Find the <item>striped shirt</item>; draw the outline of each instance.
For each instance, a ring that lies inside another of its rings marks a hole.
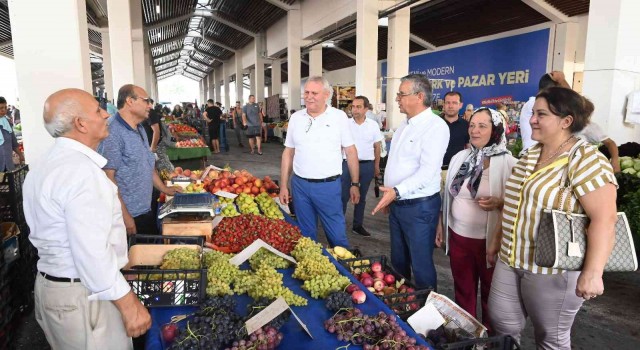
[[[560,209],[560,183],[565,166],[569,163],[569,171],[568,176],[574,195],[567,200],[572,202],[575,213],[585,212],[577,199],[609,183],[617,184],[611,165],[605,157],[593,146],[580,141],[574,145],[570,151],[562,154],[559,158],[549,165],[533,172],[541,152],[541,146],[537,145],[531,148],[518,162],[514,167],[511,175],[507,181],[505,191],[502,230],[503,234],[499,256],[502,261],[512,267],[542,274],[553,274],[561,272],[561,270],[537,266],[534,261],[535,255],[535,242],[538,229],[544,209]],[[573,149],[577,149],[574,157],[569,162],[568,155]],[[568,201],[563,208],[567,208]]]

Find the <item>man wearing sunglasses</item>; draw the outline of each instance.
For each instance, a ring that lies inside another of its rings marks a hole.
[[[155,158],[150,149],[146,133],[141,123],[146,120],[152,107],[151,100],[143,88],[130,84],[121,87],[118,92],[117,105],[118,110],[109,126],[109,135],[102,143],[99,149],[101,155],[109,161],[103,168],[109,178],[118,186],[120,199],[122,203],[122,212],[127,234],[158,234],[156,220],[151,207],[153,187],[168,195],[175,195],[177,189],[166,186],[160,178],[155,168]]]
[[[306,108],[293,114],[290,119],[282,157],[280,199],[283,204],[289,204],[289,180],[291,176],[291,187],[294,206],[302,234],[315,240],[317,239],[317,220],[321,221],[330,246],[350,247],[346,235],[346,226],[341,197],[342,152],[343,148],[351,177],[350,196],[353,204],[357,204],[360,198],[359,165],[357,151],[348,124],[348,119],[345,113],[327,105],[333,92],[331,85],[324,77],[312,76],[307,81],[304,88],[304,99]]]

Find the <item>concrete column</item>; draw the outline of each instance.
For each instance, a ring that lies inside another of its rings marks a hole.
[[[320,76],[323,74],[322,67],[322,45],[313,46],[309,52],[309,76]]]
[[[301,107],[301,56],[300,52],[301,46],[301,37],[302,29],[301,10],[293,9],[287,12],[287,50],[288,98],[287,105],[289,110],[294,109],[299,110]]]
[[[356,94],[368,97],[373,106],[377,104],[376,98],[377,82],[377,65],[378,51],[377,47],[378,39],[378,1],[357,0],[356,55]]]
[[[89,44],[86,11],[86,4],[84,0],[52,1],[24,0],[12,0],[8,2],[11,26],[15,68],[21,111],[26,162],[31,163],[38,159],[50,149],[55,140],[45,131],[42,113],[45,99],[52,93],[63,88],[77,88],[92,93],[92,79],[89,58]],[[55,25],[51,25],[51,18],[55,18]]]
[[[134,84],[135,84],[146,89],[148,94],[148,78],[146,74],[145,53],[145,44],[144,46],[145,36],[143,28],[142,5],[141,1],[130,1],[131,13],[132,47],[134,70]]]
[[[552,71],[563,71],[567,81],[573,87],[573,79],[575,71],[576,51],[578,36],[579,23],[568,22],[555,25],[555,32],[554,51],[552,61]]]
[[[207,100],[213,97],[209,97],[209,77],[208,75],[204,78],[202,79],[203,87],[203,98],[202,103],[206,103]]]
[[[640,2],[633,0],[591,0],[589,13],[585,61],[583,94],[595,104],[595,111],[591,119],[600,125],[612,140],[619,144],[633,141],[637,142],[640,138],[640,126],[624,122],[628,94],[640,88],[640,50],[637,33],[640,33]]]
[[[230,108],[232,104],[235,105],[235,101],[231,101],[230,96],[230,81],[231,71],[228,62],[224,62],[223,65],[223,77],[224,99],[224,103],[227,108]]]
[[[257,101],[264,101],[265,97],[265,60],[263,57],[266,53],[266,39],[264,33],[254,38],[255,48],[255,93]]]
[[[249,77],[250,83],[250,94],[254,95],[255,97],[256,93],[256,72],[255,68],[251,68],[253,69],[250,69]]]
[[[107,4],[109,24],[109,31],[111,54],[113,94],[115,100],[119,89],[124,85],[134,83],[133,43],[132,34],[131,11],[130,5],[128,0],[109,0]]]
[[[214,102],[219,102],[219,100],[215,94],[215,74],[216,70],[212,70],[207,76],[208,80],[208,96],[209,98],[214,100]]]
[[[214,94],[216,101],[220,101],[221,103],[225,103],[224,102],[220,93],[220,81],[223,77],[225,75],[221,74],[221,73],[223,69],[223,66],[219,66],[214,72]],[[225,105],[225,107],[229,107],[227,106]]]
[[[241,102],[241,105],[244,105],[243,94],[243,67],[242,60],[240,52],[236,52],[235,57],[235,63],[236,85],[236,100]]]
[[[410,33],[409,29],[410,23],[410,9],[408,7],[397,11],[389,16],[388,31],[387,64],[386,106],[387,124],[387,128],[392,129],[396,129],[405,116],[401,114],[398,106],[395,101],[396,95],[400,85],[400,79],[408,74],[409,54],[409,41]]]
[[[272,88],[271,95],[282,94],[282,80],[281,75],[282,71],[281,69],[282,61],[279,59],[273,61],[271,67],[271,84]]]
[[[104,80],[105,86],[105,90],[107,97],[108,101],[114,101],[115,99],[113,84],[113,75],[111,61],[110,36],[108,32],[102,32],[102,42],[103,64]]]

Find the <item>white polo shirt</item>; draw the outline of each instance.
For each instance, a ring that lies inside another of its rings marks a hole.
[[[374,143],[378,142],[383,140],[383,136],[378,127],[378,124],[373,119],[365,118],[363,123],[359,125],[354,118],[350,118],[348,123],[350,131],[355,143],[359,160],[375,160]],[[342,158],[345,158],[344,153]]]
[[[314,118],[308,114],[306,109],[298,111],[292,115],[289,121],[285,143],[285,147],[294,148],[293,169],[294,173],[300,177],[312,179],[321,179],[342,174],[342,147],[347,147],[355,145],[348,124],[348,118],[344,112],[335,108],[327,106],[325,112]]]
[[[388,161],[385,170],[384,182],[386,187],[397,187],[401,199],[409,199],[430,196],[440,192],[441,170],[443,160],[449,141],[449,128],[443,119],[437,116],[429,108],[410,119],[405,119],[394,134],[391,143]]]

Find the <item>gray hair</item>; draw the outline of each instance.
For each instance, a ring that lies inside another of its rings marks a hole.
[[[73,129],[74,118],[78,117],[78,112],[80,109],[79,103],[74,100],[70,99],[61,103],[55,110],[51,119],[47,121],[46,116],[44,119],[44,124],[45,128],[52,137],[57,138],[63,136]]]
[[[431,84],[429,80],[426,75],[420,74],[410,74],[400,79],[401,83],[407,81],[412,82],[412,92],[416,94],[422,92],[425,96],[423,103],[425,107],[430,107],[433,99],[433,92]]]
[[[324,101],[330,103],[333,95],[333,89],[331,85],[327,79],[321,76],[310,76],[305,83],[305,85],[309,83],[310,82],[314,82],[321,83],[323,86],[324,90],[328,92],[329,94],[328,101]]]

